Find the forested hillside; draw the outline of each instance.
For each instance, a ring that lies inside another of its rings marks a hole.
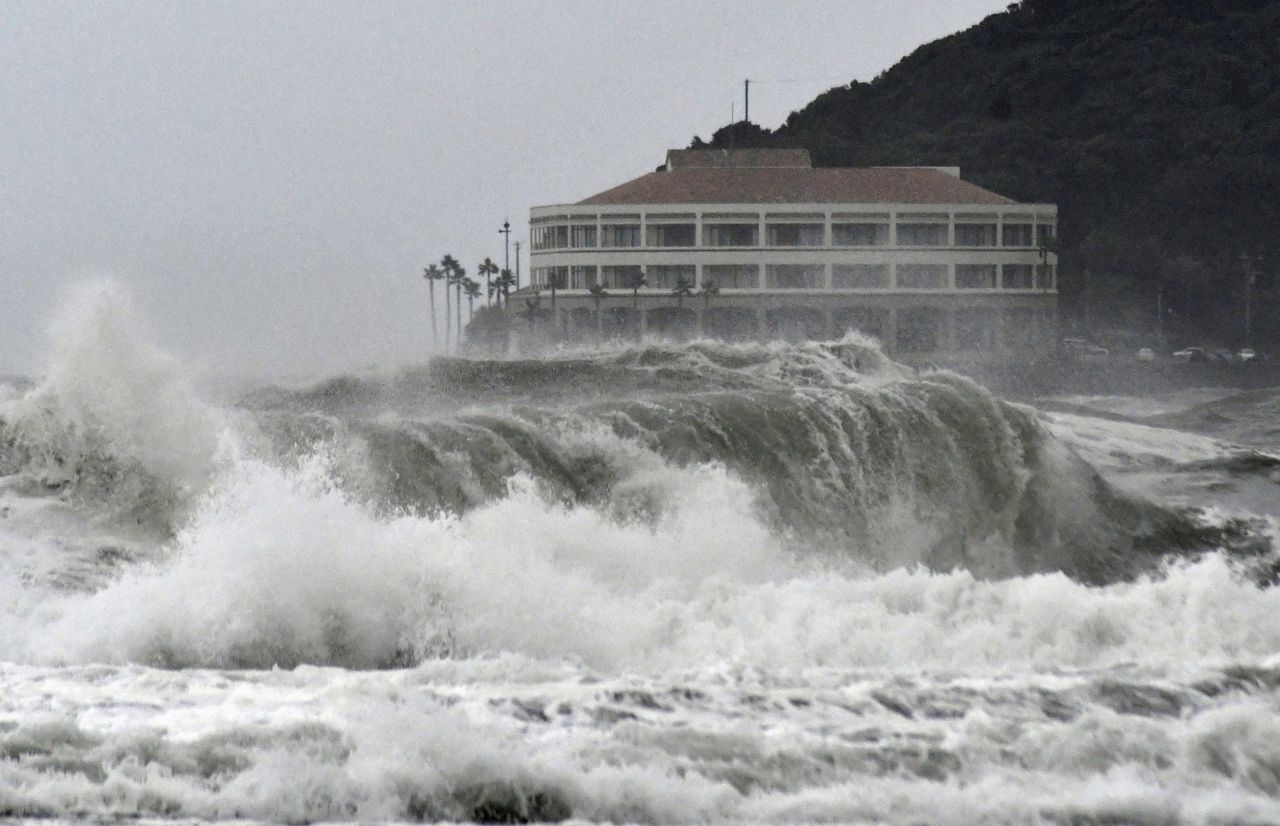
[[[1064,317],[1095,329],[1154,330],[1157,295],[1163,288],[1167,327],[1175,338],[1204,337],[1230,345],[1242,344],[1246,266],[1259,271],[1253,291],[1255,340],[1280,344],[1277,271],[1280,260],[1280,3],[1275,0],[1025,0],[965,31],[923,46],[869,83],[856,82],[824,92],[773,133],[743,122],[715,133],[714,146],[806,146],[818,165],[960,165],[965,178],[1020,200],[1051,201],[1061,205],[1060,252]]]

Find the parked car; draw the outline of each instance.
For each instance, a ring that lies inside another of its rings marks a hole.
[[[1172,357],[1175,361],[1184,362],[1205,362],[1210,361],[1210,356],[1202,347],[1188,347],[1172,353]]]
[[[1156,359],[1154,351],[1150,348],[1145,347],[1138,349],[1136,356],[1138,362],[1154,362]]]
[[[1241,363],[1246,363],[1258,360],[1258,354],[1251,348],[1243,348],[1239,350],[1237,357]]]

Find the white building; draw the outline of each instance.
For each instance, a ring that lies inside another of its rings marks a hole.
[[[1018,203],[960,179],[959,169],[927,167],[813,168],[806,150],[671,150],[662,168],[574,204],[535,207],[531,213],[532,285],[511,304],[512,312],[529,314],[527,302],[537,292],[535,320],[543,334],[569,338],[661,334],[681,337],[699,333],[727,338],[833,338],[852,327],[881,339],[887,351],[908,358],[984,356],[1045,348],[1054,338],[1056,303],[1056,256],[1048,250],[1058,222],[1056,205]],[[709,282],[720,290],[714,295],[674,296],[678,284],[696,291]],[[592,296],[588,291],[598,283],[608,297]],[[557,285],[553,311],[549,293]]]

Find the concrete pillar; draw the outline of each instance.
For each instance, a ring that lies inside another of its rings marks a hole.
[[[888,354],[892,354],[896,352],[897,344],[897,308],[890,306],[885,321],[884,337],[882,340],[882,348]]]

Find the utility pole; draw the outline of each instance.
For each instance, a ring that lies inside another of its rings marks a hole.
[[[516,291],[520,290],[520,257],[521,241],[518,240],[514,242],[515,252],[515,271],[514,269]]]
[[[500,234],[504,234],[505,238],[504,269],[510,270],[510,229],[509,220],[504,220],[504,223],[499,231]]]
[[[750,80],[745,78],[744,83],[744,121],[749,122],[749,88]]]

